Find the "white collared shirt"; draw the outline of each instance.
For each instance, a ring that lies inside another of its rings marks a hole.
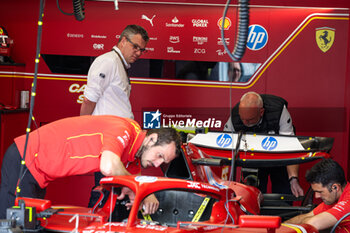
[[[96,106],[92,114],[93,115],[114,115],[133,119],[134,118],[129,98],[130,96],[131,86],[129,82],[129,79],[123,65],[124,64],[128,69],[130,66],[125,60],[122,54],[118,48],[114,46],[112,51],[108,52],[97,57],[90,67],[88,74],[87,85],[84,91],[84,95],[89,101],[96,102]],[[122,60],[118,57],[118,52]]]

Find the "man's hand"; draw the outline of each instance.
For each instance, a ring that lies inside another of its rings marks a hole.
[[[141,203],[141,208],[143,208],[143,214],[154,214],[157,210],[159,206],[159,202],[155,196],[156,195],[152,194],[150,195],[144,199],[142,205]]]
[[[134,202],[135,196],[134,192],[128,188],[127,187],[123,187],[121,191],[121,193],[118,197],[117,200],[121,200],[125,198],[126,194],[129,198],[130,200],[130,203],[128,203],[125,205],[127,208],[128,211],[132,206]]]
[[[294,165],[288,165],[287,168],[288,175],[291,189],[292,192],[295,197],[303,196],[304,194],[303,190],[300,185],[299,182],[298,178],[299,166],[298,164]]]
[[[304,192],[300,185],[298,181],[298,179],[292,179],[290,180],[290,184],[291,190],[292,192],[295,197],[304,196]]]

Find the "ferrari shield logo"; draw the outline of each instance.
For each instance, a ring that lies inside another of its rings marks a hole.
[[[327,52],[332,46],[334,41],[335,35],[335,29],[327,27],[323,27],[321,28],[316,28],[316,41],[318,46],[323,52]]]

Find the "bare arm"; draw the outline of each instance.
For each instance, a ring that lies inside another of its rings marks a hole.
[[[306,214],[300,215],[299,215],[286,221],[285,223],[298,224],[309,224],[313,226],[318,230],[322,230],[330,228],[334,226],[337,221],[337,219],[331,214],[327,212],[323,212],[317,215],[314,215],[312,211]]]
[[[80,115],[91,115],[93,112],[95,108],[96,104],[96,102],[93,102],[89,100],[85,97],[84,98],[83,103],[82,103],[80,111]]]
[[[301,224],[305,223],[308,219],[312,218],[314,215],[312,211],[311,211],[308,213],[299,215],[292,218],[284,222],[286,223],[297,224]]]
[[[102,152],[102,153],[100,161],[100,169],[101,173],[105,176],[114,176],[127,175],[131,175],[126,169],[119,156],[113,152],[106,150]],[[120,200],[124,199],[126,195],[129,196],[130,201],[131,202],[126,204],[127,209],[130,209],[133,204],[135,196],[134,192],[128,188],[127,187],[123,187],[121,193],[118,197],[117,199]]]
[[[299,165],[288,165],[287,168],[288,176],[289,178],[293,176],[298,177],[299,167]]]
[[[131,175],[126,169],[119,156],[116,154],[110,151],[106,151],[108,150],[102,152],[100,163],[100,169],[101,173],[105,176]],[[143,205],[145,205],[145,214],[151,214],[155,213],[159,206],[159,202],[155,196],[156,195],[152,194],[146,198],[143,202]],[[129,210],[132,205],[134,200],[134,195],[132,191],[128,188],[124,187],[126,188],[123,188],[122,192],[118,199],[119,200],[123,199],[126,195],[128,195],[130,199],[130,203],[126,205]]]
[[[280,124],[279,134],[284,135],[294,135],[294,128],[292,122],[292,120],[290,114],[287,109],[285,105],[281,114],[280,119],[279,126]],[[294,179],[290,181],[291,190],[294,196],[298,197],[304,195],[304,192],[299,183],[297,179]],[[298,177],[299,167],[299,165],[289,165],[288,167],[287,165],[288,178],[294,177]]]
[[[294,196],[299,197],[304,195],[304,192],[299,183],[298,179],[292,179],[290,182],[291,190]],[[298,177],[299,167],[299,165],[289,165],[288,167],[287,165],[288,178],[294,177]]]
[[[331,214],[327,212],[323,212],[319,214],[314,216],[314,217],[307,219],[305,223],[312,225],[316,228],[316,229],[321,230],[327,229],[334,226],[337,221],[337,219]]]
[[[100,169],[101,173],[105,176],[112,176],[127,175],[131,175],[126,169],[124,165],[120,159],[120,157],[116,154],[110,151],[106,150],[107,151],[103,151],[101,156],[100,163]]]
[[[151,194],[144,199],[142,204],[144,208],[144,214],[154,214],[157,210],[159,207],[159,202],[154,194]]]

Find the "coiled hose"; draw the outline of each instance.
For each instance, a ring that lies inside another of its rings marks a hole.
[[[242,58],[245,52],[249,29],[249,0],[240,0],[238,1],[239,7],[238,5],[239,10],[238,31],[237,38],[233,54],[231,52],[227,46],[225,39],[224,32],[224,24],[227,12],[230,2],[230,0],[228,0],[225,7],[223,17],[221,31],[221,35],[224,47],[230,57],[233,61],[240,61]]]
[[[73,3],[74,15],[76,19],[76,20],[81,21],[85,18],[84,5],[84,0],[73,0]]]

